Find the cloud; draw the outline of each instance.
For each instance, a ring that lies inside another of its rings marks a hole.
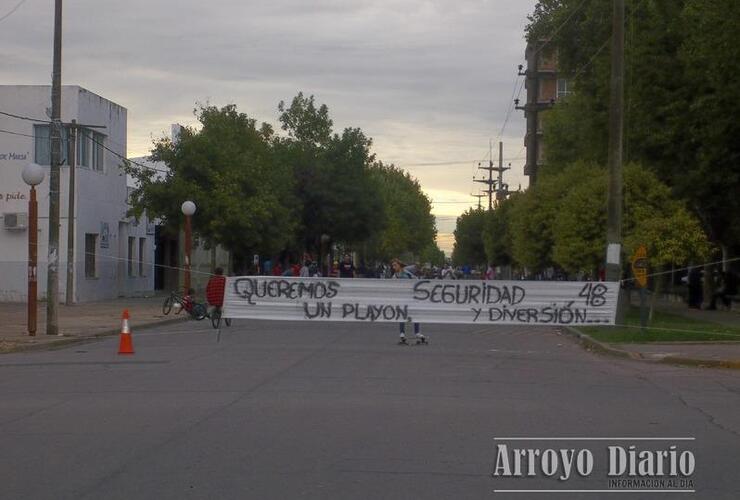
[[[496,140],[509,107],[517,65],[523,63],[524,47],[523,30],[527,14],[533,10],[535,0],[288,0],[265,2],[234,0],[132,0],[117,3],[82,0],[64,3],[63,83],[81,85],[128,108],[128,151],[133,157],[146,154],[153,138],[168,133],[170,122],[195,123],[192,111],[196,102],[231,103],[261,121],[277,122],[277,103],[303,90],[329,106],[336,128],[359,126],[372,138],[378,158],[408,169],[432,197],[476,200],[468,195],[483,185],[472,183],[476,162],[487,155],[489,137]],[[4,63],[2,84],[49,84],[51,71],[53,6],[47,2],[28,2],[1,24],[0,55]],[[524,130],[522,112],[513,112],[503,138],[506,157],[521,158]],[[512,188],[526,181],[522,174],[523,160],[515,159],[507,179]],[[442,213],[455,216],[468,207],[464,204],[447,206]],[[420,163],[464,161],[458,165],[414,166]]]

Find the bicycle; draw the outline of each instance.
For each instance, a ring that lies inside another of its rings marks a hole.
[[[209,314],[213,328],[215,329],[219,329],[222,317],[222,307],[218,306],[214,306],[213,310]],[[223,318],[224,322],[225,322],[226,326],[231,326],[231,318]]]
[[[208,316],[208,312],[204,304],[195,302],[191,300],[185,300],[185,297],[173,291],[166,297],[163,303],[162,310],[164,315],[168,315],[176,304],[180,305],[176,309],[175,314],[179,314],[183,309],[194,319],[198,321],[202,320]]]

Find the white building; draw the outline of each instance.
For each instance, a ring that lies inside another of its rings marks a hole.
[[[126,215],[128,191],[126,176],[120,168],[121,160],[126,154],[127,132],[127,110],[122,107],[78,86],[62,86],[61,117],[64,124],[76,120],[78,124],[103,126],[105,128],[81,128],[78,133],[75,192],[74,277],[74,301],[82,302],[148,294],[154,289],[154,229],[146,220],[137,221]],[[29,187],[21,179],[21,172],[26,163],[35,162],[45,167],[45,179],[37,188],[39,222],[38,243],[38,284],[39,298],[46,297],[46,275],[48,248],[49,173],[50,142],[47,111],[50,107],[51,86],[0,86],[0,111],[17,117],[0,114],[0,278],[0,301],[27,301],[27,281],[28,237],[27,220]],[[65,128],[63,135],[62,153],[64,160],[60,177],[60,273],[59,300],[64,299],[66,285],[69,170],[67,164],[68,132]]]

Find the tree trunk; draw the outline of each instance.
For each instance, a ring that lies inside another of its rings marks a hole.
[[[663,268],[660,265],[657,269],[657,274],[654,280],[654,288],[653,293],[651,297],[650,303],[649,310],[648,322],[652,322],[654,314],[655,306],[660,294],[663,292],[664,284],[664,275],[662,272]]]
[[[708,303],[711,299],[714,292],[714,266],[706,263],[703,267],[704,271],[703,280],[703,296],[702,307],[704,307],[704,303]]]

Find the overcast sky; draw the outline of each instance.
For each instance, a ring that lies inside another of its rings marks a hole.
[[[374,141],[374,153],[385,162],[393,162],[411,172],[434,201],[442,249],[451,251],[454,217],[476,202],[470,195],[484,185],[471,182],[478,161],[487,159],[489,138],[494,141],[494,159],[498,158],[496,142],[504,140],[504,158],[513,166],[506,179],[512,188],[527,184],[522,174],[524,121],[521,111],[512,111],[504,133],[500,135],[513,95],[523,80],[515,74],[524,57],[523,28],[536,0],[130,0],[117,2],[100,0],[66,1],[64,11],[62,82],[82,86],[128,109],[128,150],[130,157],[147,155],[153,138],[168,134],[170,123],[195,124],[192,111],[197,101],[221,106],[230,103],[259,120],[277,123],[277,102],[290,99],[299,91],[315,95],[319,102],[327,104],[337,130],[350,126],[361,127]],[[13,14],[0,21],[0,59],[3,63],[1,84],[50,84],[54,1],[50,0],[25,0]],[[21,0],[0,0],[0,19],[18,5]]]

